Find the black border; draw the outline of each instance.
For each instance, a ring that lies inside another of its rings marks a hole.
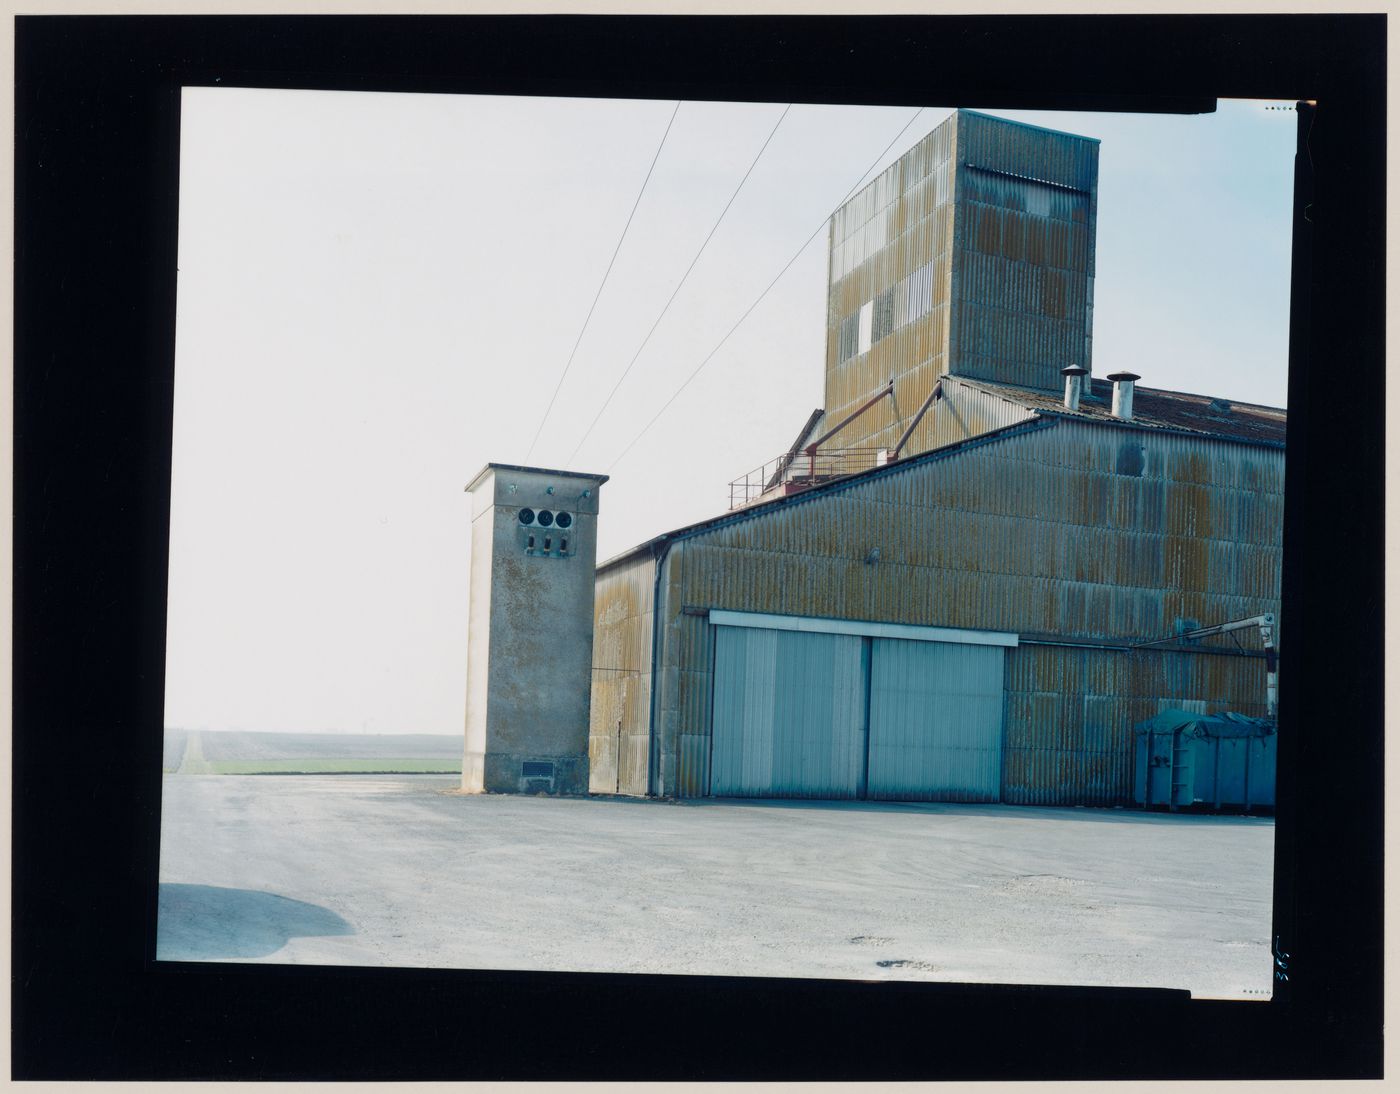
[[[1361,1077],[1381,1074],[1383,236],[1384,232],[1385,15],[1308,16],[834,17],[429,17],[19,16],[16,21],[16,102],[13,1077],[25,1079],[868,1078]],[[1318,100],[1302,110],[1294,255],[1284,576],[1276,921],[1288,977],[1272,1004],[1191,1002],[1170,993],[761,980],[153,964],[174,326],[179,90],[182,83],[421,91],[956,105],[989,108],[1206,110],[1216,96]]]

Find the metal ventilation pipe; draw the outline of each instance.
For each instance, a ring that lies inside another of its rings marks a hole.
[[[1065,378],[1064,406],[1071,411],[1078,411],[1084,382],[1084,377],[1088,374],[1088,370],[1080,366],[1072,364],[1062,369],[1061,373]]]
[[[1107,377],[1113,384],[1111,412],[1113,416],[1126,421],[1132,420],[1133,414],[1133,402],[1134,384],[1141,376],[1128,372],[1117,372]]]

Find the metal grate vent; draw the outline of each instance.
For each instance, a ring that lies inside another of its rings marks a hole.
[[[545,761],[525,761],[522,765],[522,778],[554,778],[554,763]]]

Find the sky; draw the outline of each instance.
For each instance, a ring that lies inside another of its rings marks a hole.
[[[461,733],[465,711],[470,478],[489,460],[611,475],[600,493],[599,560],[657,534],[725,511],[728,482],[783,452],[822,398],[827,294],[826,221],[838,204],[944,120],[951,108],[786,105],[193,88],[183,90],[166,710],[168,727],[310,732]],[[1285,405],[1294,113],[1225,100],[1214,115],[1168,116],[994,110],[987,113],[1100,138],[1093,375],[1135,371],[1144,385]]]

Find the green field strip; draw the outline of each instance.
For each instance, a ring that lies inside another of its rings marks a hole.
[[[461,773],[461,761],[456,759],[412,758],[339,758],[309,757],[298,759],[235,760],[208,762],[209,770],[215,774],[334,774]]]

